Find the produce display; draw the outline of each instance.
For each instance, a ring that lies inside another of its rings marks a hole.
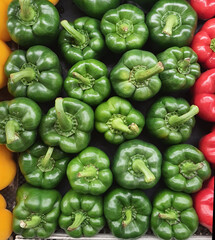
[[[22,0],[0,0],[0,49],[2,53],[0,64],[0,240],[6,240],[11,236],[21,235],[24,239],[47,238],[55,239],[55,233],[63,233],[63,237],[95,239],[95,235],[108,233],[119,239],[144,239],[145,234],[150,234],[165,240],[187,240],[193,235],[211,236],[213,232],[213,220],[215,153],[215,59],[215,20],[214,1],[197,0]]]

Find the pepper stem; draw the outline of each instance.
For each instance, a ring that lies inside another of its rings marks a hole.
[[[129,25],[126,23],[122,23],[119,28],[120,32],[124,33],[128,32],[129,28]]]
[[[136,159],[135,161],[134,159],[134,163],[133,161],[132,167],[135,172],[139,172],[143,173],[143,174],[145,178],[145,182],[147,183],[151,182],[155,180],[155,176],[154,175],[146,165],[144,161],[140,159]]]
[[[34,80],[36,75],[35,71],[31,68],[25,68],[25,69],[15,73],[10,74],[10,79],[15,83],[23,79],[25,79],[29,82],[33,81]]]
[[[196,105],[192,105],[190,108],[190,110],[186,113],[180,116],[176,115],[174,115],[169,118],[169,124],[173,126],[179,125],[184,123],[186,122],[197,114],[198,114],[199,110],[199,109]]]
[[[85,43],[86,39],[85,36],[78,31],[73,27],[71,26],[67,20],[63,20],[62,22],[61,20],[61,24],[64,29],[73,37],[71,38],[74,38],[77,44],[81,45]]]
[[[178,215],[174,212],[170,212],[166,213],[159,213],[159,215],[158,215],[161,219],[170,220],[174,220],[178,218]]]
[[[172,14],[173,15],[169,15],[166,19],[166,23],[164,27],[162,32],[165,34],[169,35],[170,36],[172,35],[172,31],[175,26],[177,26],[178,22],[178,20],[177,16]]]
[[[215,51],[215,38],[214,38],[211,40],[210,47],[213,51],[214,53]]]
[[[45,156],[41,159],[41,163],[40,161],[42,167],[45,168],[49,165],[50,159],[53,153],[54,149],[53,147],[49,147],[47,151]]]
[[[82,171],[78,173],[78,176],[79,178],[84,177],[95,177],[97,173],[97,169],[93,166],[89,166],[87,167]]]
[[[124,221],[122,223],[123,227],[125,227],[129,225],[131,223],[132,219],[132,213],[131,209],[127,209],[125,212],[125,217],[126,217]]]
[[[16,121],[12,120],[11,120],[7,122],[5,127],[6,139],[7,144],[11,144],[20,138],[19,137],[19,136],[17,132],[19,129],[19,125]]]
[[[85,219],[86,217],[81,213],[76,213],[75,215],[75,219],[72,225],[70,225],[67,229],[68,231],[72,231],[78,228],[82,223]]]
[[[138,81],[142,81],[147,79],[163,71],[164,70],[164,66],[163,66],[162,62],[158,62],[154,67],[144,70],[140,70],[135,73],[135,80]]]
[[[186,162],[181,168],[181,172],[185,173],[183,174],[188,174],[198,170],[202,168],[204,165],[204,163],[203,162],[195,164],[196,163],[190,162]]]
[[[37,227],[41,222],[41,217],[34,215],[36,216],[32,216],[31,218],[32,219],[27,221],[21,220],[20,223],[20,227],[25,229],[29,229]]]
[[[80,81],[82,81],[80,82],[86,85],[89,85],[91,83],[89,79],[87,78],[86,78],[80,74],[76,72],[73,72],[72,75]]]
[[[19,0],[20,10],[20,16],[23,21],[29,22],[33,20],[35,16],[35,12],[31,5],[30,0]]]
[[[58,121],[60,126],[63,131],[67,131],[71,130],[72,126],[72,123],[66,114],[64,110],[63,103],[63,98],[57,98],[55,101],[55,108]]]
[[[112,127],[116,130],[126,133],[133,134],[131,133],[135,133],[139,131],[139,127],[134,123],[130,124],[132,125],[127,126],[123,121],[121,118],[116,118],[114,119],[113,119],[112,123]]]

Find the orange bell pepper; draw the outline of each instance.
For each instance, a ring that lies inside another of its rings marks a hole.
[[[48,0],[51,2],[55,5],[60,1],[58,0]]]
[[[7,29],[7,10],[9,5],[12,0],[0,0],[0,40],[6,41],[10,41],[11,39]]]

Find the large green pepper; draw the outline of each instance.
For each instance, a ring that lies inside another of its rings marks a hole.
[[[84,60],[77,63],[69,70],[68,75],[64,82],[64,87],[66,91],[69,96],[80,100],[92,106],[97,105],[102,102],[105,98],[109,96],[111,90],[111,86],[108,77],[108,70],[104,63],[94,59],[89,60]]]
[[[199,222],[198,221],[198,217],[193,206],[192,198],[188,194],[175,192],[168,190],[164,190],[157,194],[153,202],[153,207],[151,219],[151,228],[154,234],[158,237],[162,239],[168,240],[173,239],[180,240],[189,238],[190,236],[194,234],[198,227]]]
[[[115,144],[119,144],[128,139],[133,139],[137,137],[141,133],[145,123],[145,119],[141,112],[133,108],[133,106],[127,100],[117,97],[112,97],[106,102],[102,103],[96,108],[95,115],[95,126],[98,131],[104,134],[105,139],[109,142]]]
[[[21,46],[27,48],[38,44],[45,45],[51,45],[56,39],[58,35],[59,31],[60,18],[57,10],[53,4],[46,0],[15,0],[11,2],[8,8],[8,15],[7,28],[10,35],[13,41],[17,43]]]
[[[182,90],[187,89],[194,85],[195,82],[198,77],[201,75],[200,66],[197,62],[198,58],[195,52],[189,47],[181,47],[183,48],[176,47],[172,47],[157,55],[158,60],[162,62],[164,66],[164,71],[159,74],[160,78],[162,82],[162,90],[166,92],[170,92]]]
[[[60,146],[61,150],[67,153],[77,153],[86,148],[89,143],[91,134],[94,124],[94,115],[93,111],[90,106],[76,99],[70,98],[57,98],[55,102],[55,107],[51,108],[48,112],[42,119],[40,126],[40,135],[44,143],[50,146]]]
[[[7,148],[12,151],[17,152],[22,152],[29,148],[36,140],[37,132],[37,128],[40,123],[42,113],[40,108],[33,100],[26,98],[17,98],[10,101],[6,101],[0,102],[0,144],[6,144]]]
[[[211,171],[209,163],[205,160],[204,156],[198,149],[191,145],[187,144],[181,144],[179,145],[172,146],[168,148],[164,155],[164,159],[162,167],[162,172],[164,181],[169,188],[175,191],[182,191],[188,193],[193,193],[199,191],[202,187],[203,181],[207,180],[211,176]]]
[[[149,29],[150,34],[150,38],[157,48],[161,49],[165,49],[169,47],[175,46],[182,47],[190,44],[194,35],[196,29],[197,23],[198,18],[196,13],[187,1],[183,0],[160,0],[154,5],[148,14],[146,20],[147,25]]]
[[[110,162],[108,156],[104,152],[97,148],[93,147],[89,147],[84,150],[76,157],[69,162],[67,169],[67,175],[70,184],[73,190],[79,193],[95,195],[99,195],[105,192],[111,186],[113,179],[112,173],[110,169]]]
[[[34,46],[30,48],[26,52],[22,50],[17,50],[12,53],[9,57],[5,65],[5,72],[8,78],[8,89],[11,94],[15,97],[27,97],[33,99],[34,101],[41,102],[51,101],[57,97],[61,89],[63,81],[61,74],[60,62],[56,54],[48,48],[44,46]]]
[[[126,98],[131,98],[137,101],[143,101],[148,99],[152,97],[157,94],[161,87],[161,82],[158,73],[162,72],[164,68],[161,62],[158,63],[157,58],[151,53],[147,51],[137,50],[130,50],[124,54],[116,66],[112,70],[110,75],[110,79],[113,87],[116,93],[120,96]]]
[[[105,196],[104,203],[104,213],[108,223],[108,225],[113,235],[114,235],[118,238],[128,239],[129,238],[135,238],[139,237],[144,234],[145,234],[149,227],[150,217],[152,208],[149,200],[147,196],[142,191],[136,190],[129,190],[121,188],[116,188],[110,192]]]
[[[36,187],[39,187],[47,189],[55,188],[59,183],[62,179],[64,177],[69,159],[67,155],[63,152],[56,148],[46,146],[43,144],[38,142],[25,152],[19,156],[19,166],[22,173],[28,183]]]
[[[151,188],[156,185],[160,178],[161,174],[161,168],[162,156],[160,152],[154,145],[135,139],[136,140],[131,140],[124,143],[118,148],[114,158],[112,169],[116,182],[122,187],[129,189],[147,189]]]
[[[100,31],[100,22],[95,19],[87,17],[82,17],[77,19],[73,22],[69,22],[64,19],[61,23],[64,29],[60,33],[58,41],[59,45],[62,55],[69,64],[72,65],[82,60],[97,58],[101,56],[103,52],[105,47],[105,43],[102,35]]]
[[[103,214],[103,204],[102,197],[100,196],[83,195],[79,194],[72,190],[68,191],[62,199],[61,206],[61,214],[59,220],[59,224],[61,228],[65,230],[68,235],[75,238],[84,236],[87,237],[91,237],[95,235],[103,228],[105,224],[105,220]]]
[[[55,231],[57,227],[58,223],[58,218],[60,214],[60,208],[61,196],[59,192],[55,190],[46,190],[33,187],[27,184],[25,184],[18,188],[16,199],[16,205],[13,211],[13,231],[17,234],[21,234],[25,238],[42,238],[42,239],[50,237]]]
[[[105,36],[106,44],[109,49],[113,52],[118,53],[122,53],[128,50],[133,49],[141,49],[147,40],[148,38],[148,29],[145,23],[145,16],[143,11],[135,6],[131,4],[123,4],[117,8],[109,10],[103,17],[101,23],[101,28],[102,32]]]
[[[186,100],[182,98],[166,97],[162,97],[155,102],[151,107],[147,115],[146,122],[147,127],[150,133],[157,138],[168,144],[177,144],[186,141],[190,136],[193,128],[195,124],[195,119],[194,117],[199,111],[198,107],[194,105],[190,106]]]

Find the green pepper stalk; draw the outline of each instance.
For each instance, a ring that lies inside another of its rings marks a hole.
[[[27,22],[29,22],[33,20],[35,16],[35,12],[31,5],[31,0],[19,0],[20,10],[20,15],[21,19]]]
[[[172,31],[174,27],[178,25],[178,19],[176,15],[169,15],[166,19],[165,27],[164,27],[162,32],[170,36],[172,35]]]
[[[126,217],[124,221],[122,223],[123,227],[125,227],[129,225],[132,221],[132,213],[131,209],[129,209],[125,211],[125,217]]]
[[[10,74],[10,78],[13,83],[15,83],[23,79],[23,78],[28,80],[26,81],[29,82],[29,83],[33,81],[34,80],[36,76],[35,71],[31,68],[27,68],[23,70],[22,70],[19,72]]]
[[[36,215],[33,215],[31,218],[31,220],[25,220],[27,221],[21,220],[20,223],[20,227],[24,229],[30,229],[35,228],[40,224],[42,219],[40,219],[42,218]]]
[[[18,132],[20,128],[18,123],[16,122],[18,121],[11,120],[7,122],[5,126],[6,142],[7,144],[11,144],[15,142],[20,138],[17,132]]]
[[[82,223],[85,219],[86,217],[81,213],[76,213],[75,215],[75,219],[72,225],[70,225],[67,229],[67,231],[72,231],[78,228]]]

